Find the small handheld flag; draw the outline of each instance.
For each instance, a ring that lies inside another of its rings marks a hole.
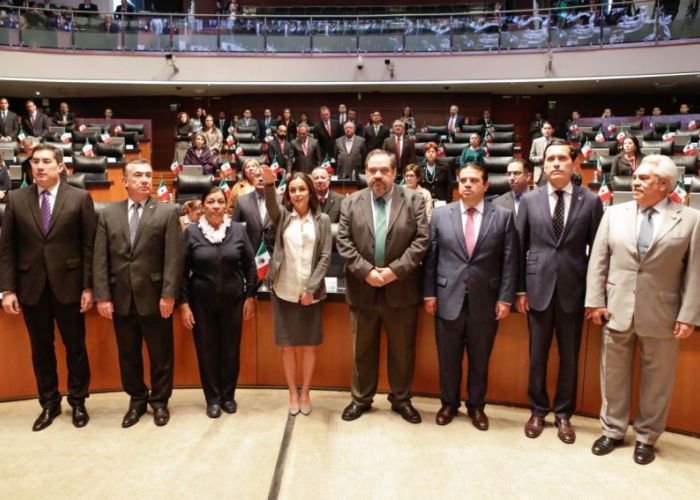
[[[227,146],[233,146],[236,142],[234,136],[231,134],[229,134],[226,138],[226,142]]]
[[[111,143],[112,139],[110,134],[106,130],[106,132],[100,135],[100,137],[103,143],[107,144]]]
[[[283,195],[286,189],[286,181],[284,177],[283,177],[280,182],[276,190],[277,192],[280,196]]]
[[[271,256],[264,241],[262,241],[257,251],[255,258],[256,268],[258,279],[262,280],[266,277],[270,267]]]
[[[169,202],[170,200],[170,194],[168,189],[165,183],[162,174],[161,176],[160,183],[157,192],[158,199],[163,202]]]
[[[122,126],[118,125],[114,127],[114,134],[117,135],[122,134],[123,132]]]
[[[93,157],[94,155],[93,147],[89,140],[90,139],[86,139],[86,142],[82,149],[82,153],[86,156],[89,157]]]
[[[605,142],[605,137],[602,131],[598,131],[598,132],[595,137],[595,141],[599,143]]]
[[[675,137],[675,133],[671,131],[668,127],[662,136],[662,140],[665,141],[673,141]]]
[[[81,124],[79,127],[79,132],[83,133],[87,132],[87,126],[85,124]]]
[[[26,135],[21,126],[17,137],[20,144],[22,144],[26,137]]]
[[[60,138],[62,143],[67,144],[71,143],[72,137],[71,133],[67,132],[66,132],[62,134],[61,134]]]
[[[683,151],[684,155],[688,156],[697,155],[698,143],[687,143],[684,147]]]
[[[229,162],[228,161],[224,161],[224,162],[220,167],[220,169],[221,175],[227,178],[230,176],[233,170]]]
[[[330,160],[328,156],[326,156],[320,167],[326,169],[329,173],[329,174],[333,175],[334,171]]]
[[[280,166],[276,155],[273,155],[273,159],[271,163],[270,167],[273,171],[275,174],[279,174],[282,172],[282,168]]]
[[[698,127],[696,120],[691,120],[688,124],[688,130],[696,130]]]
[[[438,157],[442,158],[446,156],[444,145],[441,143],[438,148],[437,153],[437,157]]]
[[[581,152],[584,157],[584,158],[588,159],[592,156],[593,152],[588,140],[587,139],[581,149]]]
[[[622,131],[618,133],[616,138],[618,143],[622,144],[623,143],[626,136],[624,132]]]
[[[596,169],[598,173],[602,174],[602,161],[601,157],[598,157],[596,163]]]
[[[170,169],[173,174],[176,175],[181,171],[181,168],[176,158],[174,158],[173,161],[170,166]]]
[[[222,179],[219,185],[219,188],[221,188],[225,195],[227,201],[229,198],[231,193],[231,189],[227,182],[226,181]]]
[[[608,187],[604,176],[602,182],[602,183],[598,192],[598,195],[602,203],[609,202],[613,198],[613,194]]]
[[[235,152],[236,156],[241,157],[245,155],[245,153],[242,147],[242,146],[239,145],[235,150]]]
[[[610,136],[616,135],[615,134],[617,130],[617,125],[616,125],[612,123],[608,125],[607,130]]]
[[[684,204],[687,194],[685,190],[681,180],[679,179],[676,186],[675,190],[669,195],[670,199],[675,203]]]

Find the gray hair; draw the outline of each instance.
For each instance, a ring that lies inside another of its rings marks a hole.
[[[679,175],[677,167],[671,158],[667,156],[654,154],[656,155],[649,155],[643,158],[639,166],[640,168],[647,165],[650,169],[657,177],[668,181],[667,192],[672,192],[675,188],[678,181]]]

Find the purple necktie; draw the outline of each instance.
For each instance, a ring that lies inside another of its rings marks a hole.
[[[45,233],[47,233],[49,229],[51,221],[51,208],[50,199],[51,193],[47,190],[43,190],[41,196],[41,207],[40,205],[42,220],[43,228]]]

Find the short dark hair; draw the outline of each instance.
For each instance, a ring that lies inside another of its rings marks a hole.
[[[420,179],[422,174],[422,170],[419,164],[408,164],[404,169],[404,175],[409,172],[413,172],[420,181]]]
[[[461,172],[467,168],[472,168],[477,170],[481,172],[483,182],[485,183],[488,182],[488,171],[484,166],[474,162],[470,162],[463,165],[459,170],[458,177]]]
[[[521,158],[514,158],[513,160],[509,162],[506,168],[511,164],[516,163],[520,165],[525,173],[532,173],[532,168]]]
[[[285,190],[282,199],[282,204],[287,210],[291,212],[293,208],[289,192],[289,188],[293,180],[301,179],[305,184],[309,193],[309,208],[312,213],[317,211],[319,207],[319,201],[311,177],[304,172],[298,172],[300,171],[292,173],[287,181]]]
[[[39,143],[41,144],[36,145],[32,151],[32,158],[37,151],[49,151],[53,153],[53,157],[59,164],[63,163],[63,151],[55,146],[51,144],[43,143]]]
[[[553,146],[567,146],[569,149],[569,155],[572,161],[576,159],[576,152],[570,142],[566,141],[567,140],[557,138],[551,141],[545,148],[543,155],[543,161],[546,157],[548,149]]]
[[[228,201],[226,195],[223,190],[219,185],[215,185],[215,186],[210,187],[207,191],[203,192],[201,197],[199,201],[200,201],[202,205],[204,205],[206,198],[211,195],[217,193],[221,193],[224,197],[225,200]],[[183,211],[183,214],[187,213]],[[184,206],[183,204],[183,208],[184,210]]]
[[[147,165],[153,169],[151,163],[147,160],[145,158],[139,157],[131,160],[126,163],[123,168],[123,173],[124,177],[127,177],[128,172],[128,168],[133,165]]]
[[[373,149],[367,156],[365,162],[365,167],[366,169],[370,159],[376,156],[386,156],[390,159],[390,163],[391,169],[395,171],[397,167],[397,162],[396,155],[381,149]]]

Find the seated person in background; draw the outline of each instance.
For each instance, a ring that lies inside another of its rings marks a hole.
[[[422,195],[425,201],[425,210],[427,221],[430,222],[433,209],[433,200],[429,191],[418,184],[422,176],[421,167],[416,164],[410,164],[405,167],[403,178],[405,182],[405,188],[416,191]]]
[[[553,135],[554,130],[552,124],[546,120],[541,127],[541,136],[533,140],[529,156],[530,162],[534,165],[541,165],[543,162],[543,157],[546,147],[555,139]]]
[[[679,110],[679,114],[688,114],[690,110],[689,107],[689,105],[685,103],[682,103],[680,106]]]
[[[605,108],[601,117],[604,118],[612,118],[613,116],[611,108]]]
[[[98,12],[98,7],[89,0],[85,0],[79,4],[78,7],[78,11],[85,12]]]
[[[323,167],[317,167],[312,171],[311,176],[317,196],[319,200],[319,207],[322,212],[328,215],[332,223],[338,223],[340,216],[340,206],[345,196],[330,189],[330,173]]]
[[[115,19],[120,20],[122,19],[122,14],[129,13],[134,13],[135,9],[133,5],[129,4],[128,0],[121,0],[121,3],[115,9]],[[127,21],[129,18],[129,16],[126,16]]]
[[[645,107],[641,106],[637,108],[637,109],[635,112],[635,117],[644,117],[645,115]]]
[[[114,23],[113,16],[109,15],[104,15],[103,31],[106,33],[113,33],[111,34],[119,33],[121,30],[119,23]]]
[[[260,167],[259,162],[253,158],[249,158],[243,162],[241,167],[242,173],[242,179],[233,186],[228,202],[228,206],[227,208],[229,215],[232,215],[238,199],[243,196],[255,190],[255,173]]]
[[[184,165],[201,165],[204,174],[211,175],[214,171],[214,159],[212,154],[207,145],[207,141],[205,135],[199,131],[193,136],[192,143],[185,154]]]
[[[69,111],[68,103],[64,102],[60,102],[59,111],[54,115],[53,122],[54,126],[59,126],[63,127],[68,131],[74,130],[75,124],[75,118],[74,114]]]
[[[481,136],[477,133],[472,133],[470,136],[470,145],[463,150],[459,162],[459,168],[463,167],[466,163],[474,163],[481,164],[486,154],[485,148],[482,145]]]
[[[611,178],[617,175],[624,176],[631,176],[639,165],[644,156],[641,152],[639,143],[636,136],[628,133],[626,133],[622,145],[622,151],[615,158],[611,168],[610,176]]]
[[[421,185],[430,192],[432,199],[448,202],[452,201],[452,175],[448,166],[437,162],[437,155],[438,145],[434,142],[429,142],[424,145],[425,165],[422,170]]]
[[[8,168],[5,164],[3,159],[0,157],[0,203],[6,202],[6,194],[10,191],[11,187],[11,181]]]
[[[652,116],[659,116],[663,114],[663,113],[660,107],[656,106],[652,108]]]
[[[179,217],[180,224],[183,230],[184,231],[189,224],[197,224],[202,214],[202,204],[201,200],[197,199],[193,199],[187,201],[183,203],[181,210],[182,215]]]

